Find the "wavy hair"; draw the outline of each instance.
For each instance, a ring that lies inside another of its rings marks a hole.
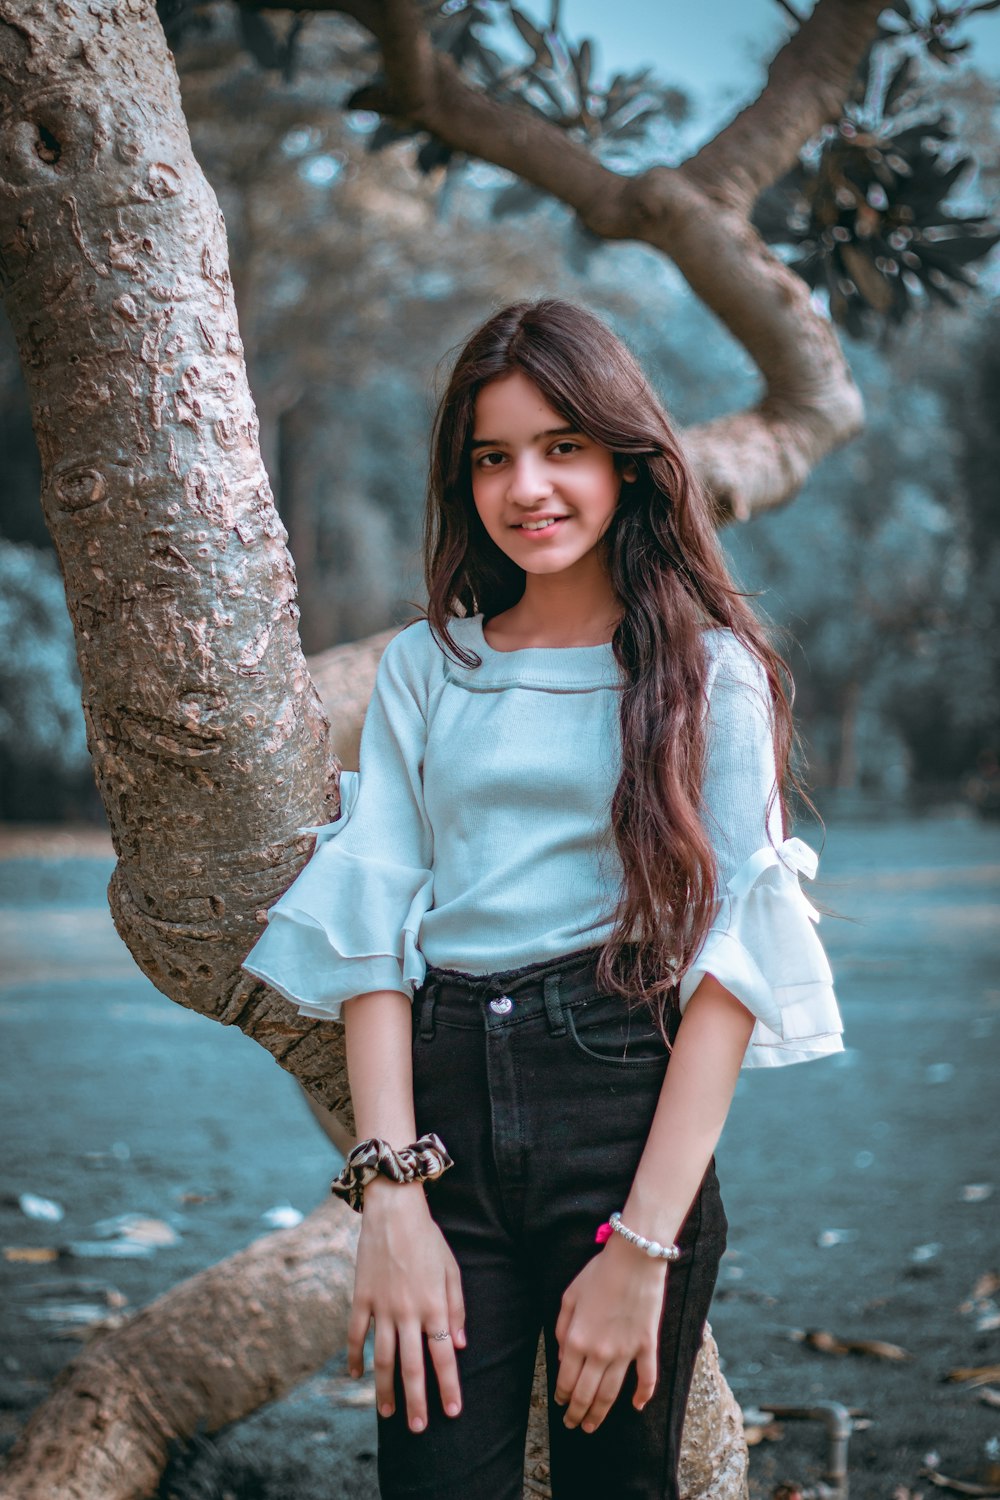
[[[690,964],[715,917],[718,869],[699,810],[707,744],[703,716],[709,662],[702,630],[727,626],[754,653],[766,672],[771,695],[777,780],[766,813],[778,795],[785,828],[792,789],[816,812],[789,760],[799,744],[792,717],[794,686],[788,665],[730,577],[715,530],[709,498],[684,455],[677,433],[632,353],[601,319],[576,303],[546,298],[504,305],[471,334],[459,351],[433,422],[423,544],[428,624],[439,641],[467,667],[479,666],[481,657],[459,646],[448,630],[449,619],[481,612],[486,619],[513,606],[523,596],[526,572],[496,546],[483,525],[473,499],[470,449],[478,392],[488,383],[520,370],[566,422],[612,452],[618,474],[631,462],[639,478],[622,486],[617,508],[600,543],[611,583],[624,610],[611,644],[623,676],[620,706],[622,772],[611,801],[610,820],[624,875],[613,931],[602,947],[596,980],[603,991],[643,1001],[659,1016],[661,1029],[679,977]]]

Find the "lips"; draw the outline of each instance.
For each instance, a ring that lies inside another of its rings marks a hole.
[[[557,523],[569,518],[563,514],[556,516],[537,516],[529,519],[533,522],[551,521]],[[533,525],[527,530],[541,530],[552,529],[552,527],[537,527]],[[517,529],[526,530],[524,523],[516,523],[512,529]]]

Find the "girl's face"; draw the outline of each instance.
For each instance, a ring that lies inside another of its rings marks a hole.
[[[537,385],[517,370],[482,387],[477,398],[471,448],[473,502],[487,532],[499,548],[529,574],[560,573],[590,557],[610,523],[618,501],[621,480],[611,451],[573,428],[546,401]],[[538,529],[529,525],[551,518],[555,521]]]

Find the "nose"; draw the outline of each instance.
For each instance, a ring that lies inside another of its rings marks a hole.
[[[545,473],[544,464],[530,451],[522,454],[512,461],[508,470],[507,498],[514,504],[526,507],[530,507],[551,497],[553,490],[552,483]]]

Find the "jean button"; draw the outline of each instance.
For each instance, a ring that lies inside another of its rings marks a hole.
[[[490,1009],[496,1014],[501,1015],[508,1014],[513,1008],[514,1001],[508,996],[504,995],[489,1001]]]

